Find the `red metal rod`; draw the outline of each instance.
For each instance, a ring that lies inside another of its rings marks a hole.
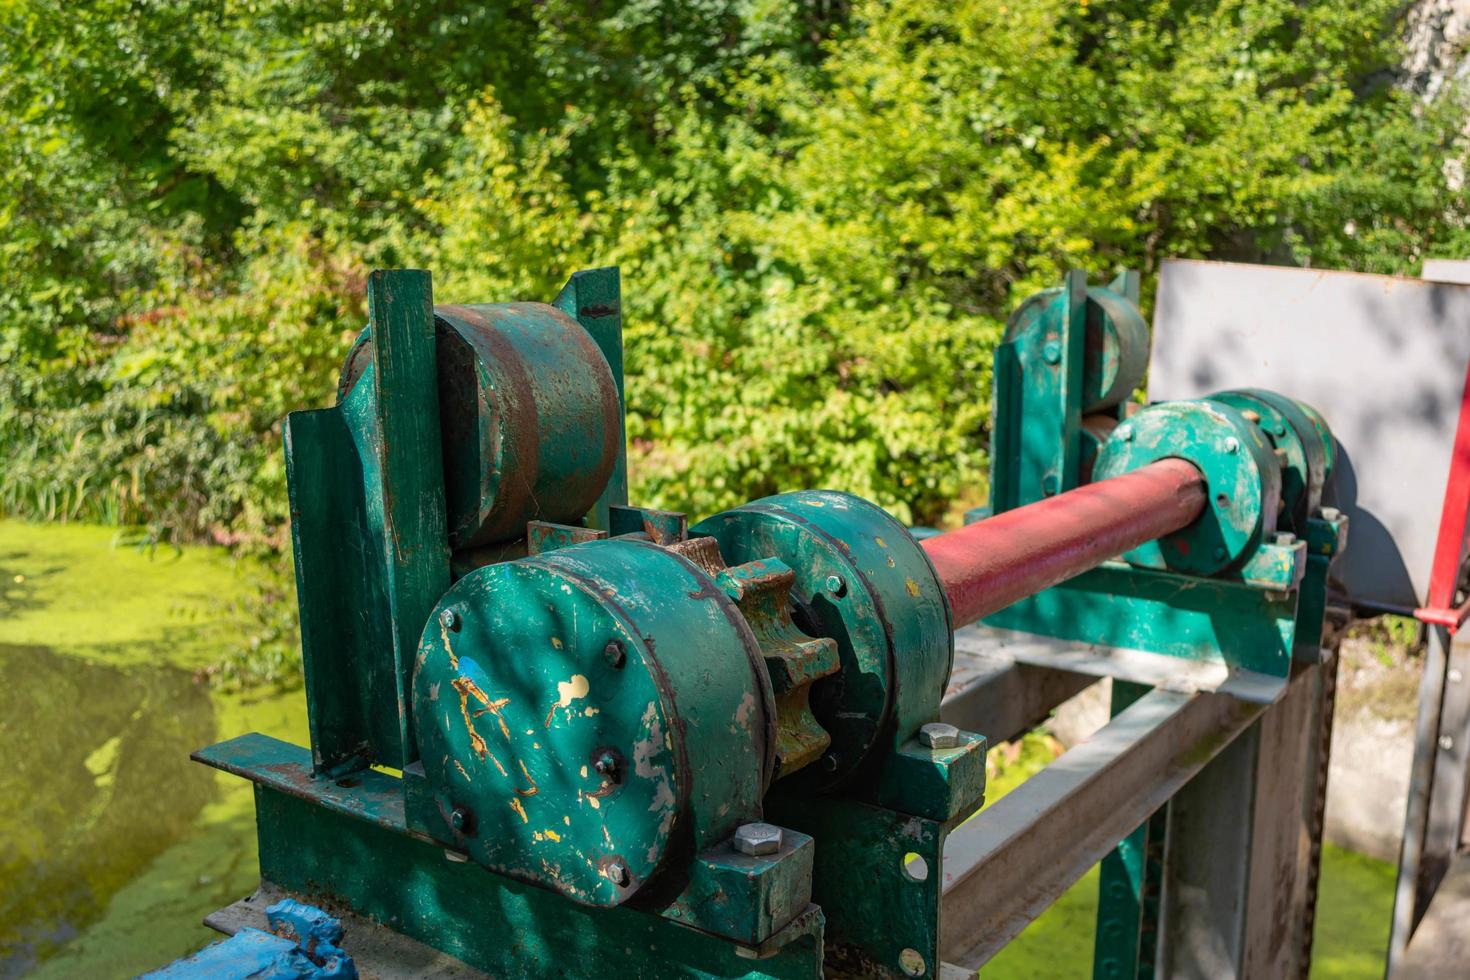
[[[1205,507],[1205,484],[1200,470],[1185,460],[1170,458],[1152,463],[1126,474],[1094,483],[1002,513],[963,528],[926,539],[922,543],[936,569],[952,607],[955,628],[967,625],[1136,547],[1189,525]]]

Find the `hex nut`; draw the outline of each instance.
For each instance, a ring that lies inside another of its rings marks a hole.
[[[460,619],[457,613],[451,608],[446,608],[441,611],[439,618],[440,625],[447,630],[454,631],[458,631],[460,627]]]
[[[605,866],[605,874],[614,884],[620,887],[626,887],[632,878],[627,864],[622,859],[614,859]]]
[[[752,856],[775,854],[782,846],[783,832],[780,827],[766,823],[760,822],[741,825],[737,830],[733,839],[734,848],[741,853]]]
[[[920,742],[927,747],[935,749],[944,749],[956,747],[960,741],[960,730],[955,726],[940,722],[935,722],[921,726],[918,737]]]

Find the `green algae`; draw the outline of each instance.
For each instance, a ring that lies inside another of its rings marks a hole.
[[[304,700],[299,691],[222,693],[201,682],[200,669],[219,660],[237,641],[243,625],[233,612],[252,586],[248,570],[216,549],[159,549],[151,554],[118,546],[112,529],[30,525],[0,520],[0,882],[0,976],[130,976],[199,947],[212,935],[199,924],[203,915],[252,891],[257,881],[252,794],[248,784],[189,762],[188,753],[204,744],[252,729],[303,742],[306,736]]]

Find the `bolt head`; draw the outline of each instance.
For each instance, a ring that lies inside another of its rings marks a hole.
[[[614,884],[620,887],[625,887],[631,882],[631,875],[628,867],[622,859],[614,859],[605,866],[604,873]]]
[[[845,595],[847,591],[847,583],[841,575],[833,574],[827,577],[825,581],[825,587],[828,592],[839,598]]]
[[[1131,425],[1124,424],[1116,429],[1115,436],[1121,441],[1126,443],[1132,441],[1134,437],[1134,432]]]
[[[960,730],[955,726],[940,722],[922,725],[918,734],[920,743],[932,749],[946,749],[958,746],[960,741]]]
[[[1043,348],[1043,358],[1046,363],[1055,365],[1061,360],[1061,350],[1060,345],[1053,341],[1045,344]]]
[[[768,823],[759,822],[740,825],[733,838],[734,848],[741,853],[753,856],[769,855],[778,852],[782,845],[783,835],[782,828]]]
[[[446,608],[441,611],[439,618],[440,625],[446,630],[459,631],[461,623],[458,613],[454,610],[450,608]]]
[[[1454,741],[1452,737],[1448,735],[1441,735],[1438,740],[1439,749],[1446,751],[1451,751],[1454,747]]]
[[[619,768],[617,756],[612,751],[602,751],[594,761],[594,769],[600,774],[607,777],[615,777]]]
[[[454,830],[461,833],[468,834],[472,832],[474,822],[472,812],[466,807],[456,807],[450,814],[449,823]]]
[[[1227,438],[1224,443],[1224,448],[1227,453],[1232,454],[1237,453],[1240,447],[1239,440],[1232,436]]]
[[[604,656],[609,665],[616,669],[621,669],[626,661],[626,649],[621,640],[613,639],[608,642],[604,649]]]

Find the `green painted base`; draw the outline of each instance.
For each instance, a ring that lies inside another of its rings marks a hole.
[[[502,878],[472,863],[450,860],[442,848],[257,784],[256,799],[262,877],[305,899],[331,907],[345,907],[498,977],[637,978],[771,978],[775,980],[814,980],[822,975],[822,912],[814,905],[764,945],[753,949],[677,924],[652,913],[628,908],[599,909],[576,905],[550,892]]]

